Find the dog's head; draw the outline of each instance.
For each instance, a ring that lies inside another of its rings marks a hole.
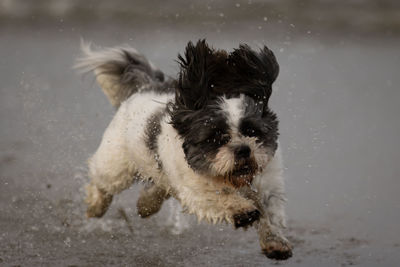
[[[246,45],[242,45],[229,54],[225,51],[211,49],[202,39],[195,45],[189,41],[184,56],[178,56],[181,69],[176,90],[175,102],[170,105],[171,122],[183,141],[183,149],[189,166],[195,171],[208,176],[223,178],[238,188],[251,183],[253,178],[261,169],[265,167],[277,148],[278,124],[276,116],[268,107],[268,101],[272,91],[271,87],[279,72],[279,67],[273,53],[265,46],[258,53]]]

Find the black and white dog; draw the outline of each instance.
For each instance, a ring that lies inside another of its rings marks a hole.
[[[245,227],[254,224],[258,230],[262,250],[269,258],[286,259],[292,255],[291,246],[281,232],[285,226],[283,169],[278,141],[278,121],[275,113],[270,110],[268,103],[272,90],[272,84],[277,78],[279,66],[272,51],[265,47],[256,52],[246,45],[242,45],[230,53],[209,47],[203,39],[194,44],[189,42],[183,55],[178,56],[180,71],[177,79],[164,80],[164,74],[155,68],[145,57],[132,48],[122,47],[93,51],[88,44],[82,46],[84,55],[75,65],[84,71],[94,71],[99,84],[110,101],[117,109],[115,116],[105,132],[99,148],[89,161],[89,173],[91,181],[87,188],[87,217],[101,217],[106,211],[114,195],[129,187],[136,179],[145,180],[149,185],[141,193],[137,205],[139,216],[146,217],[157,212],[165,199],[171,196],[177,199],[186,211],[197,215],[198,219],[214,223],[227,222],[237,227]]]

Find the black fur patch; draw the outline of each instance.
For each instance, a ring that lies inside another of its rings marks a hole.
[[[259,220],[261,214],[260,213],[258,210],[253,210],[255,211],[246,212],[248,213],[237,214],[233,216],[235,229],[236,228],[243,227],[246,227],[253,224],[254,222]]]
[[[192,110],[182,110],[176,109],[172,103],[169,112],[172,114],[171,119],[171,123],[183,139],[183,149],[188,163],[194,170],[202,172],[208,171],[211,162],[206,159],[214,158],[220,147],[226,144],[230,141],[230,137],[228,133],[229,129],[227,122],[226,114],[221,109],[215,101],[204,109],[194,111]]]
[[[145,130],[145,143],[148,148],[152,153],[154,157],[157,162],[159,169],[162,169],[162,163],[159,158],[158,153],[158,146],[157,137],[160,135],[161,131],[161,121],[165,114],[165,110],[163,109],[156,112],[148,119],[147,124]]]
[[[152,84],[148,88],[148,90],[151,90],[161,94],[164,93],[174,93],[176,85],[176,80],[171,79],[165,80],[164,73],[159,70],[153,70],[150,65],[150,64],[144,56],[140,54],[133,54],[125,50],[122,50],[125,60],[124,64],[115,64],[114,68],[115,74],[120,76],[120,82],[122,85],[131,86],[138,88],[143,85],[148,84]]]
[[[164,76],[162,72],[158,70],[154,71],[147,60],[143,55],[130,53],[129,51],[123,50],[122,51],[125,60],[123,63],[114,65],[114,74],[121,77],[121,83],[128,83],[135,79],[136,79],[136,71],[139,71],[143,73],[147,74],[150,79],[155,81],[162,82],[164,81]]]
[[[262,101],[255,101],[251,98],[247,97],[245,99],[245,107],[246,105],[244,116],[239,123],[239,132],[245,136],[256,137],[258,142],[262,143],[264,146],[269,148],[274,152],[277,148],[277,142],[279,134],[278,129],[278,121],[276,115],[267,107],[266,109]]]

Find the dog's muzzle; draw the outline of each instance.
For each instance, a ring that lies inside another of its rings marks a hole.
[[[252,182],[254,177],[256,174],[258,169],[258,165],[253,157],[245,157],[247,158],[242,158],[235,160],[235,166],[233,170],[231,172],[227,173],[225,178],[230,182],[233,186],[238,188],[244,186],[250,186]]]

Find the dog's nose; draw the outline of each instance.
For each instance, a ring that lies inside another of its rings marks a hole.
[[[244,158],[248,158],[250,155],[251,150],[249,146],[247,145],[241,145],[237,147],[236,146],[234,153],[235,153],[235,157],[238,159]]]

